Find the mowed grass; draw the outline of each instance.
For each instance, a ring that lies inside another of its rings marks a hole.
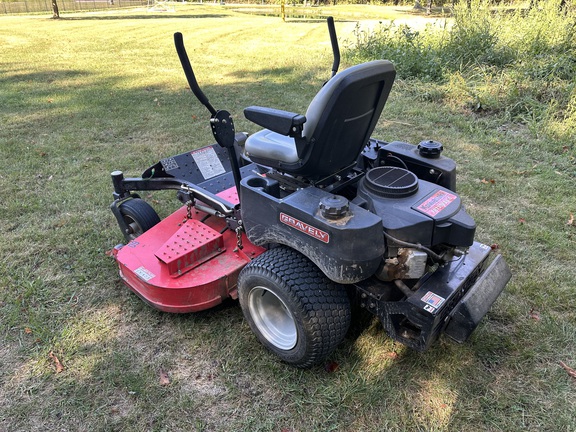
[[[474,116],[461,106],[441,106],[420,83],[397,82],[375,135],[384,140],[418,141],[431,138],[444,142],[447,154],[459,162],[459,190],[478,225],[478,240],[497,247],[513,269],[513,279],[469,342],[461,346],[443,339],[427,353],[415,353],[387,338],[378,322],[362,317],[326,366],[301,371],[280,363],[256,342],[234,301],[204,313],[181,315],[162,314],[146,306],[120,282],[114,261],[105,253],[123,239],[108,208],[112,198],[109,173],[118,168],[134,176],[159,159],[212,142],[205,109],[190,94],[173,47],[172,33],[181,31],[201,86],[215,107],[231,110],[238,130],[257,130],[242,118],[242,109],[249,105],[264,105],[301,112],[330,73],[331,55],[325,22],[244,15],[220,6],[178,6],[175,13],[152,14],[141,11],[65,14],[61,20],[38,17],[0,17],[0,220],[0,430],[13,431],[330,431],[422,430],[427,431],[576,431],[576,382],[559,363],[576,368],[576,271],[574,267],[576,226],[569,220],[576,211],[574,142],[561,143],[537,136],[524,127],[493,118]],[[163,217],[178,207],[173,192],[145,194]],[[352,33],[355,21],[340,21],[336,26],[343,46]]]

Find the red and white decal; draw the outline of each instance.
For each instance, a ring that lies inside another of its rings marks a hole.
[[[155,277],[155,274],[154,274],[144,267],[142,266],[133,271],[135,272],[134,273],[146,282]]]
[[[312,237],[325,243],[329,243],[330,238],[328,233],[302,221],[284,213],[280,213],[280,221],[285,224],[298,230]]]
[[[430,291],[428,291],[420,300],[424,302],[431,306],[434,310],[438,308],[445,302],[445,298],[441,297],[442,296],[437,295]],[[425,309],[429,311],[431,310],[427,309]]]
[[[435,217],[437,215],[443,210],[449,206],[453,201],[457,199],[457,196],[448,192],[441,190],[439,190],[436,192],[417,207],[417,211],[418,210],[427,215],[431,217]]]

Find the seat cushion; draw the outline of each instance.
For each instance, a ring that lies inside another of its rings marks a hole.
[[[293,138],[273,132],[267,129],[263,129],[248,137],[245,144],[245,149],[249,156],[287,163],[294,163],[299,160],[294,140]]]

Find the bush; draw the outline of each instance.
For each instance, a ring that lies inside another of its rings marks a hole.
[[[423,30],[416,30],[405,25],[383,24],[368,32],[357,27],[354,33],[354,39],[345,55],[349,61],[354,62],[385,57],[395,63],[400,79],[421,81],[438,85],[445,101],[462,105],[476,111],[501,115],[507,120],[533,125],[535,130],[560,137],[573,136],[576,128],[576,18],[574,11],[561,8],[561,0],[542,2],[530,9],[494,9],[484,0],[471,1],[470,8],[463,1],[455,7],[453,18],[442,26],[427,25]]]
[[[380,22],[377,28],[367,32],[357,25],[353,33],[354,39],[345,55],[350,61],[356,63],[377,58],[383,58],[392,61],[396,66],[399,76],[403,78],[416,78],[435,81],[440,80],[444,74],[441,52],[441,42],[442,34],[432,26],[427,26],[423,31],[418,31],[406,25],[397,25],[393,22],[388,24]]]

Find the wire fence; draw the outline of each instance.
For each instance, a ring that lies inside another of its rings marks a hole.
[[[108,9],[114,9],[126,7],[148,6],[148,0],[57,0],[58,7],[60,12],[67,12],[93,10]],[[38,13],[43,12],[53,13],[52,0],[19,0],[15,1],[11,0],[7,1],[0,1],[0,14]]]

